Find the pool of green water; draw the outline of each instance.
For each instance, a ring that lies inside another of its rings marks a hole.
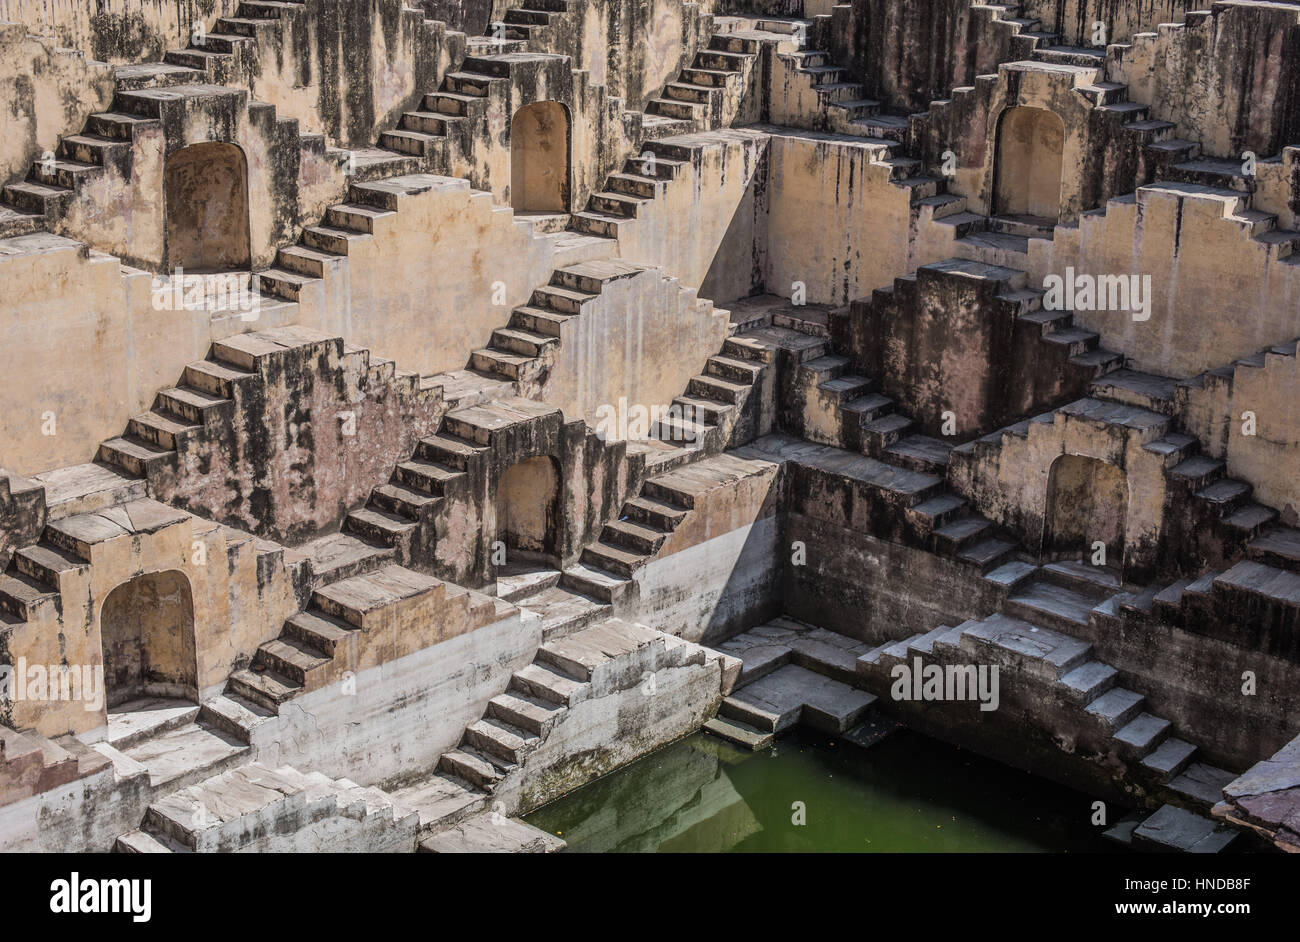
[[[526,820],[539,828],[561,835],[575,852],[1114,852],[1117,848],[1091,824],[1092,797],[904,730],[867,749],[801,729],[778,740],[771,748],[751,753],[702,732],[679,741],[532,813]]]

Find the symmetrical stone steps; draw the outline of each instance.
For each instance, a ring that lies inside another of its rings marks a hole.
[[[380,546],[393,548],[400,559],[409,560],[416,533],[442,511],[447,501],[464,497],[471,468],[483,462],[490,451],[491,437],[553,417],[559,410],[532,400],[504,394],[483,402],[476,402],[447,411],[437,433],[419,441],[412,457],[396,466],[389,482],[372,490],[367,505],[344,518],[344,532]]]
[[[542,642],[534,661],[513,674],[505,692],[491,699],[483,718],[468,726],[459,746],[440,757],[437,766],[438,775],[463,788],[459,802],[449,803],[443,827],[474,802],[476,794],[495,793],[503,787],[507,777],[520,770],[575,704],[640,682],[645,672],[690,663],[692,658],[703,657],[703,650],[652,630],[614,618],[608,618],[568,635]]]
[[[347,779],[332,779],[318,772],[302,773],[288,766],[275,769],[252,762],[174,792],[148,806],[141,828],[118,837],[114,850],[121,853],[230,852],[258,849],[265,840],[291,842],[293,835],[334,818],[347,818],[354,824],[340,828],[337,821],[307,838],[309,844],[297,850],[345,851],[414,850],[419,815],[398,805],[389,795],[375,788],[363,787]]]
[[[7,572],[0,574],[0,625],[6,627],[39,618],[45,610],[62,611],[64,582],[85,572],[90,567],[94,546],[130,533],[149,532],[186,520],[190,515],[148,498],[127,499],[120,504],[48,520],[38,543],[15,550]],[[279,548],[271,549],[268,544],[267,552],[280,552]],[[67,610],[72,611],[73,603],[68,601]]]
[[[0,193],[0,238],[53,228],[80,194],[87,193],[86,200],[100,200],[96,184],[108,166],[129,177],[139,131],[158,128],[173,115],[206,107],[221,111],[274,108],[269,104],[253,101],[247,90],[212,83],[207,72],[169,63],[118,68],[116,93],[109,112],[91,114],[80,132],[62,136],[56,150],[34,161],[25,181],[5,185]],[[244,41],[237,37],[217,37],[217,41]]]
[[[662,119],[654,129],[657,136],[721,127],[725,119],[723,101],[726,96],[738,96],[742,91],[745,77],[756,60],[762,44],[759,40],[745,36],[716,33],[710,37],[708,48],[697,52],[689,68],[685,68],[677,78],[665,86],[661,95],[649,100],[646,106],[646,115]]]
[[[450,623],[487,623],[497,615],[497,601],[492,598],[392,564],[325,585],[314,590],[309,608],[288,618],[280,636],[258,647],[250,667],[231,673],[227,692],[275,714],[288,699],[338,681],[343,671],[356,668],[364,633],[392,618],[397,607],[416,599],[439,604],[440,617]]]
[[[971,619],[955,627],[944,626],[874,647],[858,659],[859,672],[865,676],[886,677],[897,664],[910,667],[914,659],[942,664],[997,664],[999,668],[1047,685],[1060,703],[1071,704],[1079,711],[1079,721],[1103,751],[1113,752],[1133,767],[1153,787],[1165,787],[1192,764],[1196,746],[1173,736],[1170,722],[1148,711],[1143,695],[1118,685],[1116,669],[1095,658],[1091,644],[1037,623],[1000,612],[983,619]]]

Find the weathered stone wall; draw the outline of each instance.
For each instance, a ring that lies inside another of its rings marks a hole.
[[[1022,6],[1021,16],[1036,18],[1042,22],[1042,29],[1060,34],[1065,45],[1091,46],[1096,22],[1104,24],[1108,42],[1129,42],[1135,33],[1155,30],[1159,24],[1181,23],[1188,11],[1207,8],[1204,0],[1097,0],[1028,0]]]
[[[275,560],[265,565],[256,541],[151,501],[141,501],[103,512],[90,519],[75,517],[60,526],[60,533],[70,534],[65,543],[75,541],[82,565],[60,572],[58,597],[29,608],[27,620],[11,627],[6,653],[11,664],[24,657],[29,665],[65,664],[77,670],[105,663],[100,612],[112,591],[140,574],[176,572],[189,586],[193,615],[192,625],[176,625],[176,630],[192,637],[191,679],[182,694],[197,701],[221,691],[231,671],[245,662],[258,645],[278,635],[284,619],[299,609],[295,574]],[[31,728],[48,737],[71,733],[99,739],[107,721],[106,705],[80,700],[14,700],[3,722],[17,729]]]
[[[341,3],[336,0],[307,0],[302,5],[285,9],[273,28],[259,32],[253,56],[219,76],[225,83],[248,88],[255,99],[273,104],[282,115],[298,119],[302,131],[325,133],[333,145],[372,147],[379,129],[393,126],[401,113],[417,105],[424,94],[436,90],[444,77],[465,55],[464,35],[449,31],[444,23],[428,20],[402,0],[370,0]]]
[[[882,101],[887,107],[911,112],[924,111],[932,100],[948,97],[953,87],[973,84],[974,76],[995,71],[998,64],[1012,59],[1011,31],[993,24],[993,11],[987,6],[976,7],[968,0],[930,0],[924,4],[894,0],[856,0],[830,9],[831,19],[824,36],[833,61],[848,67],[856,80],[864,82],[868,96]]]
[[[560,325],[560,342],[541,392],[541,399],[560,408],[567,417],[582,418],[594,428],[599,424],[597,412],[603,405],[617,408],[621,397],[630,405],[667,406],[686,389],[689,379],[702,371],[705,362],[725,341],[728,323],[725,312],[714,312],[712,305],[654,268],[630,277],[606,282],[598,298],[584,306],[581,315]],[[656,352],[677,349],[677,356],[663,357]]]
[[[154,304],[152,277],[146,273],[121,269],[120,260],[59,236],[36,234],[0,242],[0,277],[9,288],[0,303],[0,372],[11,379],[0,392],[0,463],[24,475],[93,459],[99,442],[120,434],[130,416],[150,408],[159,389],[174,385],[187,363],[205,358],[212,341],[239,332],[272,326],[297,313],[292,305],[267,306],[256,322],[213,312],[162,309]]]
[[[1208,16],[1193,17],[1188,23],[1134,36],[1128,46],[1114,46],[1108,51],[1107,78],[1130,86],[1129,99],[1151,104],[1151,117],[1176,123],[1175,136],[1200,142],[1204,153],[1233,159],[1248,150],[1260,157],[1275,155],[1283,145],[1293,143],[1300,128],[1300,91],[1295,84],[1300,73],[1300,6],[1235,0],[1215,2]]]
[[[192,31],[200,22],[208,27],[220,16],[233,16],[240,0],[83,0],[0,0],[0,19],[24,24],[32,31],[54,36],[59,45],[79,50],[94,59],[121,64],[160,60],[166,51],[185,46]]]
[[[537,617],[516,615],[354,673],[349,679],[303,694],[283,704],[279,714],[253,729],[253,758],[269,765],[292,764],[366,784],[394,785],[431,772],[440,755],[458,746],[464,729],[483,715],[489,699],[505,690],[511,674],[532,661],[541,638]]]
[[[571,6],[566,13],[552,16],[548,29],[529,41],[529,52],[549,52],[573,57],[572,68],[587,70],[593,83],[607,86],[609,94],[623,99],[628,108],[638,111],[694,59],[696,49],[706,46],[712,31],[709,17],[702,13],[701,5],[681,0],[592,0]]]
[[[775,514],[775,505],[752,507],[737,499],[732,520],[713,521],[710,538],[654,559],[635,576],[638,595],[633,617],[691,641],[714,644],[768,618],[783,613],[780,585],[780,560],[791,552],[779,519]]]
[[[811,132],[783,133],[773,130],[769,144],[765,222],[756,232],[763,241],[756,253],[763,264],[763,282],[768,292],[790,297],[795,281],[804,284],[808,303],[844,304],[888,283],[911,266],[910,224],[913,211],[908,191],[891,183],[891,168],[880,161],[879,146]]]
[[[88,114],[105,110],[112,98],[113,84],[111,69],[105,64],[88,59],[80,52],[58,48],[50,38],[28,34],[23,25],[0,22],[0,101],[7,103],[4,138],[0,142],[0,182],[25,178],[32,160],[47,152],[56,151],[60,136],[80,130]]]
[[[373,488],[388,481],[393,465],[409,456],[418,440],[437,429],[444,410],[440,388],[422,388],[415,374],[394,375],[394,363],[371,359],[367,351],[346,348],[344,339],[297,328],[235,336],[215,344],[216,357],[252,371],[251,378],[233,383],[231,404],[205,417],[201,432],[178,438],[176,459],[148,467],[151,492],[161,500],[291,546],[338,528],[348,511],[365,502]]]
[[[1057,227],[1054,241],[1030,241],[1030,283],[1041,285],[1050,272],[1064,277],[1071,266],[1077,275],[1134,275],[1150,278],[1150,318],[1136,321],[1130,311],[1076,311],[1076,321],[1100,334],[1103,347],[1124,352],[1136,369],[1174,377],[1192,376],[1300,335],[1300,269],[1271,242],[1254,238],[1241,200],[1190,185],[1160,184],[1140,188],[1135,197],[1110,200],[1104,213],[1081,216],[1078,228]]]
[[[928,435],[955,435],[959,441],[1000,428],[1025,416],[1086,393],[1093,372],[1070,364],[1067,351],[1041,342],[1041,327],[1019,319],[1023,309],[1018,294],[1025,286],[1024,273],[968,260],[952,259],[919,267],[914,275],[897,279],[891,287],[876,290],[870,299],[855,300],[845,314],[831,314],[831,334],[838,352],[852,357],[861,374],[880,379],[882,390]],[[950,412],[953,426],[944,430]]]

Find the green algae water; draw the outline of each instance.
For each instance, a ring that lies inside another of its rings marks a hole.
[[[571,852],[1114,852],[1117,848],[1090,825],[1092,797],[905,730],[868,749],[799,729],[767,749],[752,753],[702,733],[685,738],[528,815],[529,823],[565,838]],[[796,826],[797,802],[801,803],[806,823]]]

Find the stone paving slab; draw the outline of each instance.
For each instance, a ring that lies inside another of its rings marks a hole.
[[[552,853],[565,849],[568,844],[561,838],[539,829],[517,818],[507,818],[489,810],[471,816],[460,823],[422,842],[421,849],[433,853]]]

